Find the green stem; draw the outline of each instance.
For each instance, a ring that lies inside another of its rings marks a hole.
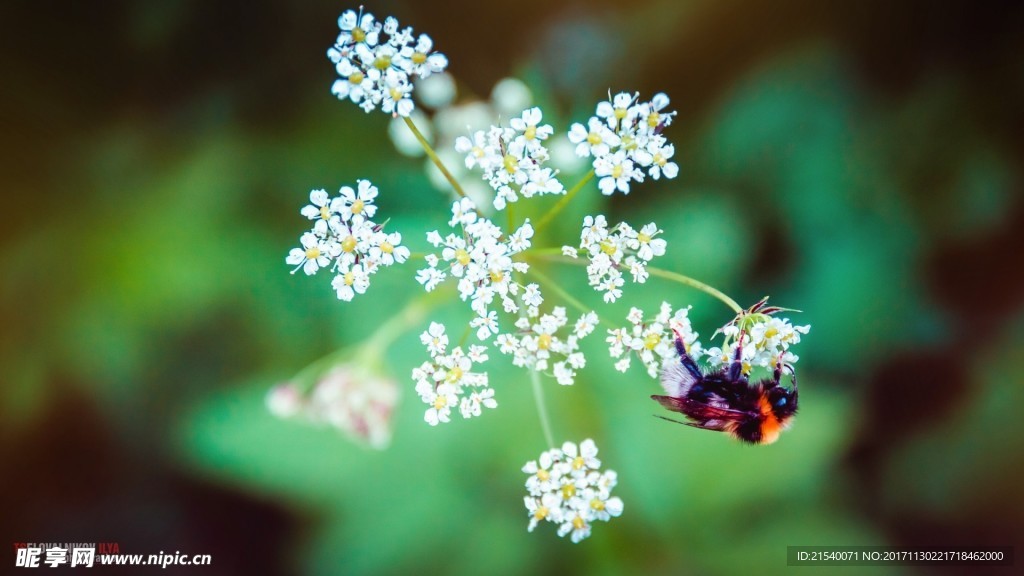
[[[582,188],[582,187],[594,177],[595,173],[592,168],[588,173],[561,198],[534,226],[535,233],[539,233],[559,212],[563,210],[574,197]]]
[[[674,272],[654,267],[648,266],[647,270],[650,275],[680,283],[701,291],[721,301],[737,314],[743,313],[743,309],[736,301],[717,289],[709,285],[687,276]],[[570,257],[553,254],[537,253],[540,251],[533,251],[532,256],[549,261],[568,263],[583,266],[587,265],[588,260],[584,258],[575,259]],[[629,271],[626,267],[620,266],[620,270]]]
[[[416,126],[411,117],[405,116],[403,119],[425,151],[428,156],[441,172],[451,185],[456,193],[461,197],[465,197],[466,195],[461,186],[444,164],[426,139]]]
[[[544,398],[539,375],[536,370],[530,369],[531,385],[534,399],[538,412],[544,436],[549,448],[555,449],[554,440]]]
[[[744,311],[737,302],[722,292],[709,285],[687,276],[674,272],[654,267],[648,266],[646,269],[650,275],[670,280],[692,287],[718,299],[732,309],[737,315]]]

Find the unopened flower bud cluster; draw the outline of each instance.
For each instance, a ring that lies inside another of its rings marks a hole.
[[[389,444],[391,436],[391,420],[398,398],[398,385],[394,380],[371,373],[362,367],[349,364],[340,364],[318,379],[308,394],[304,394],[294,383],[279,384],[268,393],[266,400],[269,411],[279,418],[304,418],[314,423],[332,426],[354,439],[376,449],[383,449]]]

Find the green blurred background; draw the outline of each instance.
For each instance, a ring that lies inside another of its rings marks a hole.
[[[252,574],[488,573],[693,574],[784,573],[786,545],[1018,545],[1024,542],[1024,429],[1019,411],[1024,402],[1024,197],[1024,9],[1016,2],[653,1],[649,2],[386,2],[367,7],[432,35],[459,80],[481,95],[508,74],[528,81],[559,131],[584,118],[607,90],[667,91],[679,115],[667,134],[677,146],[678,180],[647,183],[606,205],[592,186],[575,211],[594,210],[638,225],[656,218],[670,244],[661,265],[706,280],[747,305],[770,293],[775,303],[805,310],[794,321],[814,326],[799,348],[802,413],[776,446],[754,448],[652,418],[657,385],[637,369],[619,376],[597,336],[585,345],[591,361],[574,388],[545,383],[558,439],[595,438],[607,467],[618,470],[625,512],[578,546],[556,537],[548,524],[528,535],[520,466],[545,448],[525,373],[492,360],[499,409],[478,420],[427,427],[407,373],[424,358],[414,329],[388,351],[388,362],[403,391],[391,448],[381,453],[357,446],[336,432],[273,419],[262,404],[266,390],[329,351],[360,342],[386,309],[418,292],[413,265],[386,270],[352,305],[336,301],[327,278],[290,276],[283,259],[306,225],[298,213],[312,187],[331,190],[367,177],[381,188],[380,207],[415,251],[427,248],[421,232],[444,223],[444,198],[428,184],[421,162],[395,154],[382,113],[368,115],[328,93],[335,74],[324,55],[345,4],[333,2],[7,2],[0,6],[0,46],[3,191],[0,226],[0,528],[7,542],[113,541],[125,552],[211,553],[214,566],[181,573]],[[692,318],[705,339],[731,314],[706,296],[655,279],[602,312],[620,321],[631,304],[653,310],[662,299],[694,307]],[[576,270],[552,270],[569,288],[601,307]],[[452,322],[465,322],[464,305],[437,312]],[[573,241],[573,226],[549,234],[549,243]],[[878,569],[871,573],[916,573],[925,569]]]

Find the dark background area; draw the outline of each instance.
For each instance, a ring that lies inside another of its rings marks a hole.
[[[745,303],[770,293],[774,302],[806,311],[793,321],[815,326],[800,348],[803,412],[797,427],[764,452],[653,420],[645,397],[656,390],[637,373],[608,383],[606,359],[595,361],[572,391],[551,391],[559,429],[568,439],[593,435],[620,478],[626,513],[577,547],[548,534],[526,534],[518,467],[543,449],[525,387],[510,395],[506,417],[425,430],[407,376],[417,359],[413,334],[391,355],[395,377],[405,389],[393,450],[379,454],[351,446],[339,436],[275,421],[262,410],[262,392],[324,353],[358,341],[375,305],[415,293],[411,266],[378,282],[358,308],[337,303],[325,282],[290,276],[282,260],[303,226],[297,214],[311,187],[334,188],[366,176],[382,187],[381,209],[424,231],[445,212],[417,163],[393,153],[382,114],[367,115],[329,95],[334,73],[324,56],[345,5],[331,2],[8,2],[1,5],[0,172],[0,452],[1,532],[8,542],[114,541],[130,552],[182,551],[213,554],[212,574],[447,572],[733,573],[747,569],[783,573],[785,546],[819,544],[1016,545],[1024,544],[1024,431],[1018,411],[1024,403],[1024,172],[1024,6],[1014,2],[491,2],[445,2],[392,2],[366,6],[430,34],[464,87],[484,95],[498,79],[516,74],[545,96],[545,118],[581,121],[609,88],[669,93],[679,114],[670,132],[682,173],[599,208],[631,222],[656,217],[669,237],[669,267],[706,279]],[[654,286],[644,307],[668,297],[693,305],[703,335],[727,319],[713,302],[671,286]],[[420,232],[409,232],[414,251],[426,247]],[[942,573],[976,574],[973,568],[945,568]]]

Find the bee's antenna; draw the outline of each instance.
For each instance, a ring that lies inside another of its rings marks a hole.
[[[660,415],[654,414],[655,417],[658,418],[671,422],[684,425],[691,425],[689,424],[681,421],[666,417]]]

